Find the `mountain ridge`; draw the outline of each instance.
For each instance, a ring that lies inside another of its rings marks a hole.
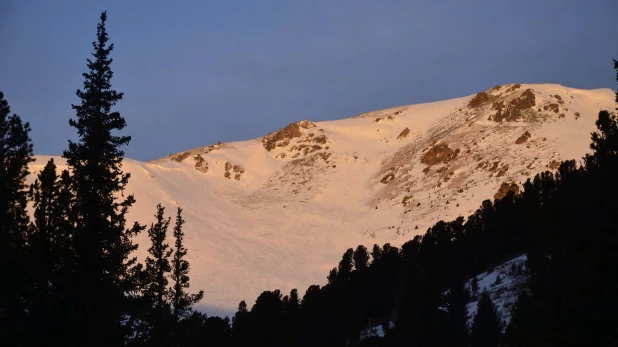
[[[450,220],[460,215],[466,217],[478,207],[480,203],[542,171],[555,169],[552,163],[567,159],[578,159],[588,152],[589,140],[599,109],[614,110],[614,93],[609,89],[581,90],[554,84],[509,84],[460,98],[367,112],[345,119],[319,122],[299,121],[257,139],[211,145],[180,152],[148,162],[125,159],[124,170],[133,174],[126,192],[136,195],[137,202],[128,219],[150,224],[157,203],[161,201],[169,216],[178,205],[185,210],[188,256],[191,263],[192,288],[205,289],[205,298],[200,308],[219,309],[229,315],[241,300],[253,301],[261,291],[278,288],[285,292],[294,287],[302,292],[311,284],[324,284],[328,273],[346,249],[360,244],[389,243],[398,246],[441,219]],[[37,156],[31,171],[38,172],[50,156]],[[141,257],[148,244],[144,235],[139,235]],[[65,166],[64,159],[53,157],[61,170]]]

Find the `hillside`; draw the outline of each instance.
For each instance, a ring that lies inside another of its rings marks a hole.
[[[324,284],[329,270],[337,263],[345,249],[361,244],[368,245],[390,243],[397,246],[421,233],[440,219],[450,220],[460,215],[467,216],[484,200],[499,196],[539,172],[554,169],[560,160],[580,158],[589,151],[590,136],[599,110],[615,108],[614,95],[610,89],[582,90],[549,84],[515,85],[496,86],[478,94],[456,99],[371,112],[342,120],[323,122],[299,121],[259,139],[211,145],[175,154],[150,162],[125,160],[124,169],[132,175],[127,191],[138,199],[128,218],[144,223],[152,221],[156,204],[161,201],[171,215],[177,206],[184,208],[192,287],[205,290],[205,297],[199,306],[213,313],[231,314],[243,298],[250,303],[264,290],[279,288],[285,293],[295,286],[302,294],[309,284]],[[41,170],[49,157],[37,155],[37,161],[31,165],[34,172]],[[139,236],[142,253],[146,248],[146,237]],[[61,158],[54,158],[61,169],[64,164]]]

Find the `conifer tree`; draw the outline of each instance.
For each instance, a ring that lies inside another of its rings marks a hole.
[[[343,255],[338,267],[338,279],[343,280],[344,280],[348,279],[352,271],[353,267],[353,256],[354,252],[352,248],[349,248]]]
[[[366,247],[362,245],[359,245],[354,252],[353,257],[354,262],[354,266],[357,271],[360,270],[364,270],[368,268],[369,261],[370,257],[368,251]]]
[[[169,259],[172,253],[172,249],[165,243],[167,231],[171,218],[165,219],[164,214],[165,208],[159,203],[157,206],[156,223],[152,223],[148,231],[148,235],[151,241],[151,246],[148,250],[149,256],[146,258],[144,274],[145,284],[144,296],[153,308],[149,318],[152,326],[151,341],[156,345],[162,345],[168,338],[171,309],[169,302],[169,296],[168,281],[167,277],[171,270]]]
[[[214,316],[216,317],[209,317],[205,320],[203,328],[203,340],[204,344],[208,346],[219,347],[227,347],[231,345],[231,329],[229,319],[228,317],[223,318]]]
[[[380,258],[382,254],[382,250],[379,245],[375,244],[374,245],[371,252],[372,262],[374,263]]]
[[[299,309],[300,305],[300,302],[298,294],[298,290],[295,288],[293,289],[292,289],[289,296],[288,305],[288,311],[291,312]]]
[[[34,218],[30,226],[29,241],[28,266],[30,270],[31,300],[29,310],[30,316],[30,326],[33,330],[31,336],[37,345],[60,345],[66,341],[66,337],[72,335],[72,327],[69,321],[72,299],[69,290],[73,280],[70,266],[73,262],[73,254],[71,242],[72,232],[69,215],[73,201],[73,196],[71,190],[71,176],[66,169],[58,177],[55,162],[51,158],[30,188],[29,197],[33,204],[33,214]]]
[[[232,319],[232,337],[234,342],[233,345],[236,346],[245,346],[249,345],[252,341],[252,336],[250,336],[251,322],[250,312],[248,310],[246,302],[244,300],[239,303],[237,311]]]
[[[25,343],[23,339],[27,338],[24,332],[25,328],[26,313],[25,308],[29,297],[28,272],[26,261],[29,217],[26,211],[27,199],[28,194],[26,180],[28,173],[28,164],[34,160],[31,140],[29,136],[30,128],[29,123],[23,123],[20,117],[16,114],[10,115],[10,107],[0,91],[0,263],[0,278],[4,281],[0,287],[0,336],[3,336],[3,342],[9,345],[19,339],[20,343]]]
[[[488,293],[483,292],[479,299],[477,312],[473,320],[471,332],[471,341],[473,347],[497,347],[499,344],[499,340],[502,329],[502,321],[501,321],[496,308]]]
[[[170,295],[172,300],[174,321],[178,322],[181,318],[185,318],[191,311],[191,306],[201,300],[205,293],[202,290],[195,294],[189,294],[184,290],[189,287],[189,262],[183,258],[187,255],[187,250],[183,244],[184,234],[182,230],[182,226],[185,222],[181,217],[182,209],[179,207],[177,211],[176,221],[174,229],[174,235],[175,243],[172,264],[172,276],[173,286],[170,291]]]
[[[332,284],[331,285],[337,282],[338,276],[338,271],[336,267],[332,269],[331,269],[328,276],[327,277],[328,284]]]
[[[527,292],[523,291],[518,294],[518,297],[511,310],[510,316],[511,320],[505,331],[505,341],[504,345],[510,347],[538,346],[539,345],[534,335],[535,329],[540,325],[537,319],[532,297]]]
[[[470,294],[462,282],[450,289],[447,298],[448,326],[448,336],[451,346],[467,346],[468,338],[468,320],[467,305]]]
[[[28,265],[31,269],[32,279],[32,300],[30,312],[32,316],[31,324],[36,327],[36,338],[38,344],[54,343],[53,338],[66,328],[61,324],[62,308],[62,301],[63,288],[66,288],[66,278],[62,278],[65,261],[65,255],[69,253],[67,240],[69,228],[68,228],[63,198],[66,192],[63,188],[63,183],[57,175],[55,162],[51,158],[30,188],[30,193],[34,209],[34,220],[32,224],[29,242],[30,246],[29,261]]]
[[[615,159],[618,153],[618,123],[615,116],[610,114],[608,111],[600,111],[596,124],[598,131],[593,133],[592,134],[592,142],[590,146],[594,153],[590,154],[587,154],[585,158],[587,170],[594,172],[598,171],[600,166],[606,166],[606,169],[610,169],[608,166],[616,164]]]
[[[93,60],[87,59],[88,72],[82,74],[84,78],[83,88],[75,93],[81,100],[80,104],[72,106],[76,113],[76,119],[70,119],[69,126],[76,128],[79,138],[78,142],[69,141],[69,147],[63,155],[72,171],[71,186],[76,200],[71,213],[74,230],[72,241],[74,254],[72,267],[73,285],[71,297],[75,302],[71,306],[75,311],[73,323],[76,327],[76,342],[81,345],[98,345],[121,344],[131,332],[124,323],[130,307],[128,294],[134,291],[138,282],[129,277],[137,260],[129,256],[137,247],[130,239],[144,228],[136,224],[131,229],[126,229],[126,213],[135,200],[132,194],[122,200],[116,196],[124,190],[130,175],[121,171],[124,154],[120,147],[128,144],[131,137],[114,135],[114,131],[122,130],[126,125],[124,118],[112,109],[124,95],[112,89],[111,82],[113,75],[111,68],[112,60],[109,56],[115,46],[108,43],[109,38],[105,27],[107,15],[104,11],[97,26],[97,39],[93,44]]]
[[[63,242],[62,238],[64,230],[64,215],[63,208],[59,204],[62,183],[59,179],[53,157],[47,163],[43,170],[37,176],[37,178],[30,188],[31,198],[33,202],[34,212],[34,219],[30,238],[30,242],[32,265],[36,266],[37,276],[36,281],[41,281],[35,286],[41,290],[48,290],[42,287],[49,287],[55,273],[61,265],[59,250],[57,245],[61,245]]]

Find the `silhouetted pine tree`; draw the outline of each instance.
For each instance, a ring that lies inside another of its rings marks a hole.
[[[192,314],[180,322],[176,328],[176,335],[174,338],[174,346],[191,347],[209,346],[208,342],[205,338],[205,323],[208,318],[206,314],[195,311]]]
[[[97,39],[93,44],[93,60],[87,59],[88,72],[83,74],[84,80],[83,88],[75,93],[82,100],[80,105],[72,105],[77,117],[69,121],[70,126],[76,128],[79,136],[79,142],[69,141],[69,147],[63,155],[72,171],[72,187],[75,197],[75,202],[71,216],[75,227],[72,240],[74,253],[73,268],[72,309],[76,311],[71,322],[76,328],[75,342],[80,345],[120,345],[132,331],[124,323],[131,309],[130,294],[136,290],[137,281],[131,276],[136,259],[129,256],[138,247],[130,239],[144,228],[136,224],[130,229],[126,229],[126,215],[128,208],[136,201],[132,195],[121,200],[117,198],[118,193],[122,193],[131,175],[122,172],[121,167],[124,154],[120,147],[128,144],[131,137],[113,135],[113,131],[122,130],[126,125],[124,118],[112,109],[124,95],[112,89],[111,80],[113,73],[110,67],[112,60],[109,56],[114,46],[107,43],[109,38],[105,26],[107,15],[104,11],[97,26]]]
[[[288,309],[287,307],[288,312],[293,312],[299,309],[300,307],[300,303],[297,289],[295,288],[291,290],[289,297],[288,304]]]
[[[327,277],[328,284],[333,284],[337,281],[338,277],[338,271],[336,267],[332,269],[331,269],[328,276]]]
[[[252,323],[249,310],[248,312],[247,303],[243,300],[239,304],[237,311],[232,319],[232,334],[233,346],[237,346],[237,347],[250,345],[252,340],[251,332],[251,328]]]
[[[0,334],[4,343],[11,345],[19,343],[26,345],[30,337],[25,332],[28,327],[26,309],[30,295],[30,283],[29,269],[27,265],[29,217],[26,211],[27,199],[28,194],[26,180],[28,173],[28,164],[34,161],[31,140],[29,136],[30,128],[29,123],[23,123],[20,117],[16,114],[10,115],[10,107],[0,91],[0,280]]]
[[[446,334],[448,337],[450,346],[468,346],[468,320],[467,305],[469,300],[470,294],[462,282],[460,284],[450,289],[447,298],[448,325]]]
[[[284,345],[289,346],[299,346],[300,344],[301,319],[300,308],[300,301],[297,289],[291,289],[289,296],[285,296],[283,302],[284,308],[283,306],[284,319],[282,328]]]
[[[177,322],[181,319],[186,317],[191,311],[191,306],[201,300],[204,296],[204,292],[200,290],[197,294],[189,294],[184,290],[189,287],[189,262],[183,258],[187,255],[187,250],[183,244],[184,234],[182,230],[182,226],[185,222],[181,217],[182,209],[178,207],[173,236],[175,240],[173,257],[172,262],[172,271],[171,276],[173,285],[170,291],[171,302],[173,306],[173,313],[174,321]]]
[[[337,271],[338,269],[338,279],[340,280],[344,280],[349,279],[349,277],[352,271],[353,267],[353,256],[354,250],[350,247],[344,254],[340,262]]]
[[[354,264],[355,270],[360,271],[366,270],[368,268],[370,256],[366,247],[362,245],[359,245],[354,252],[353,257]]]
[[[157,205],[156,222],[152,224],[148,230],[148,235],[151,242],[151,246],[148,250],[149,255],[145,261],[144,277],[145,283],[144,296],[151,306],[152,310],[149,315],[149,320],[152,327],[150,334],[150,344],[157,346],[164,346],[169,344],[169,336],[171,323],[171,306],[169,302],[169,296],[168,281],[167,277],[171,270],[169,259],[173,251],[165,241],[171,218],[165,219],[164,214],[165,208],[160,204]]]
[[[375,244],[374,243],[371,254],[372,258],[372,262],[374,262],[380,258],[381,256],[382,251],[379,245]]]
[[[61,324],[62,320],[55,318],[64,314],[63,307],[66,298],[67,278],[65,268],[67,261],[67,256],[70,252],[70,229],[66,212],[66,208],[70,205],[70,196],[69,189],[64,186],[64,182],[58,177],[55,162],[51,158],[30,188],[30,193],[34,209],[34,220],[31,226],[29,266],[32,274],[32,303],[30,311],[32,317],[31,324],[37,327],[34,337],[40,345],[46,344],[61,343],[57,338],[67,332],[66,327]]]
[[[510,322],[505,331],[504,341],[503,345],[507,347],[528,347],[543,346],[544,344],[538,342],[535,336],[535,330],[541,328],[536,316],[537,316],[532,297],[527,292],[521,291],[510,312]]]
[[[271,346],[276,347],[285,345],[285,341],[283,332],[284,324],[282,295],[278,289],[273,291],[265,291],[258,296],[251,310],[252,322],[251,333],[253,346]]]
[[[473,320],[471,332],[471,345],[474,347],[497,347],[499,344],[499,340],[503,324],[498,314],[496,307],[488,294],[485,292],[480,295],[477,312]]]
[[[208,317],[205,321],[203,326],[203,330],[202,345],[216,347],[230,347],[232,342],[231,333],[231,328],[229,318],[212,317]]]

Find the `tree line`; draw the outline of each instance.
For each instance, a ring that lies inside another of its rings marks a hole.
[[[510,193],[498,201],[485,200],[474,214],[451,221],[441,221],[398,248],[389,244],[349,248],[327,276],[325,285],[311,285],[301,296],[296,288],[286,295],[277,290],[262,292],[251,307],[243,300],[232,319],[208,316],[191,308],[205,295],[187,293],[189,264],[184,258],[182,209],[176,211],[172,233],[173,245],[166,243],[172,220],[161,205],[156,207],[155,220],[149,227],[136,223],[127,226],[126,213],[135,201],[133,196],[120,198],[130,176],[121,171],[122,150],[131,138],[113,134],[127,126],[122,116],[112,109],[124,96],[111,88],[112,69],[104,11],[97,29],[93,58],[88,60],[83,89],[76,92],[82,103],[73,107],[77,118],[69,120],[80,136],[63,154],[70,169],[59,173],[51,160],[39,174],[34,184],[27,186],[28,164],[34,160],[28,125],[16,115],[11,116],[8,104],[0,93],[0,192],[0,279],[0,337],[11,346],[67,345],[88,346],[447,346],[618,346],[618,334],[612,329],[616,324],[618,281],[615,270],[618,264],[618,124],[613,111],[600,111],[591,140],[591,152],[578,164],[575,160],[563,161],[555,173],[547,171],[525,181],[520,194]],[[465,284],[483,271],[521,254],[527,254],[526,272],[528,280],[511,309],[511,321],[506,327],[488,293],[474,293]],[[132,237],[146,230],[151,241],[146,263],[139,263],[132,253],[137,249]],[[381,324],[386,336],[361,339],[361,330]],[[479,298],[477,314],[469,318],[467,306],[473,295]],[[31,219],[26,211],[30,203],[34,212]]]

